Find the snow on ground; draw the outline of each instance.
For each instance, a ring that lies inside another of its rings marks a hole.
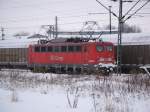
[[[59,112],[150,112],[150,82],[146,74],[122,74],[121,76],[113,75],[108,77],[104,76],[92,75],[70,75],[64,74],[42,73],[31,73],[30,71],[20,70],[2,70],[0,73],[0,112]]]

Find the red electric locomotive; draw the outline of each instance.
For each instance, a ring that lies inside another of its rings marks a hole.
[[[77,72],[82,71],[86,68],[87,69],[92,69],[103,66],[103,64],[107,65],[112,64],[114,64],[115,60],[114,55],[114,47],[112,43],[110,42],[106,42],[98,41],[100,42],[92,41],[91,43],[90,39],[72,38],[61,38],[57,39],[54,39],[44,44],[40,44],[30,45],[29,48],[28,59],[28,63],[30,68],[44,68],[48,70],[60,72]]]

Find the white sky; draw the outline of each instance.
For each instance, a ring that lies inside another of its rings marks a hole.
[[[41,25],[54,24],[55,22],[55,16],[58,16],[58,21],[59,29],[62,30],[81,30],[82,25],[83,27],[83,22],[88,21],[97,21],[101,27],[108,25],[109,21],[109,16],[108,14],[104,14],[90,15],[87,13],[101,13],[105,12],[107,13],[108,11],[104,9],[101,5],[96,2],[96,0],[0,0],[0,27],[4,27],[5,29],[5,33],[9,34],[13,34],[17,32],[24,31],[26,31],[32,33],[37,33],[40,31],[40,27]],[[150,20],[150,14],[149,15],[139,14],[145,17],[140,17],[136,16],[127,21],[128,24],[133,25],[133,24],[138,26],[141,27],[142,31],[145,32],[150,32],[150,28],[149,27],[150,23],[149,18]],[[107,6],[112,5],[112,10],[116,13],[118,13],[118,2],[110,2],[110,0],[100,0],[101,2]],[[125,13],[135,2],[133,3],[124,3],[123,6],[123,12]],[[139,13],[150,13],[150,7],[150,3],[144,7]],[[117,25],[117,19],[113,17],[112,20],[112,25],[118,26]],[[143,2],[140,2],[138,6],[133,10],[135,10],[139,7],[140,7]]]

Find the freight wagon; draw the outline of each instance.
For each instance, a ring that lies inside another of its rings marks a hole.
[[[11,38],[7,39],[7,38],[4,40],[0,40],[0,68],[27,68],[28,54],[28,46],[31,44],[38,43],[36,42],[40,39],[27,39],[29,38],[16,39],[18,38],[10,39]]]
[[[9,68],[7,67],[12,68],[16,68],[20,67],[18,68],[23,68],[27,66],[27,60],[28,54],[27,56],[28,48],[0,48],[0,67],[3,68]]]
[[[150,35],[149,33],[145,34],[147,33],[131,33],[127,34],[123,34],[122,37],[122,53],[121,57],[122,61],[122,72],[127,73],[131,72],[132,71],[139,71],[142,69],[138,69],[142,66],[146,65],[150,65]],[[112,34],[114,35],[106,35],[104,36],[103,34],[102,38],[106,41],[108,41],[114,43],[115,47],[115,57],[117,57],[117,38],[118,38],[117,34]]]
[[[140,71],[140,69],[139,69],[141,66],[148,65],[150,64],[150,45],[123,45],[122,48],[122,71],[125,73],[127,73],[135,71]],[[115,48],[117,49],[117,45]],[[116,52],[115,54],[117,54]]]

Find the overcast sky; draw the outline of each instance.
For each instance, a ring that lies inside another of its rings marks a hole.
[[[109,24],[109,15],[107,14],[102,14],[90,15],[87,13],[104,13],[104,12],[108,13],[108,11],[101,6],[101,5],[96,2],[96,0],[0,0],[0,27],[4,27],[5,29],[5,33],[9,34],[13,34],[17,32],[24,31],[26,31],[32,33],[36,33],[41,32],[40,26],[42,25],[53,24],[55,23],[55,16],[58,16],[58,20],[59,30],[81,30],[82,26],[85,21],[97,21],[100,27],[102,27]],[[150,21],[150,14],[137,14],[140,16],[135,16],[126,22],[127,24],[139,26],[142,30],[144,32],[150,32],[150,27],[149,29]],[[112,6],[112,10],[117,14],[118,14],[118,2],[110,2],[110,0],[100,0],[103,4],[107,6],[111,5]],[[127,12],[127,11],[135,2],[131,3],[123,3],[123,13]],[[139,13],[150,13],[150,4],[149,2]],[[112,19],[112,24],[117,27],[117,20],[114,16]],[[131,13],[141,6],[145,1],[141,0],[142,2],[139,3]]]

